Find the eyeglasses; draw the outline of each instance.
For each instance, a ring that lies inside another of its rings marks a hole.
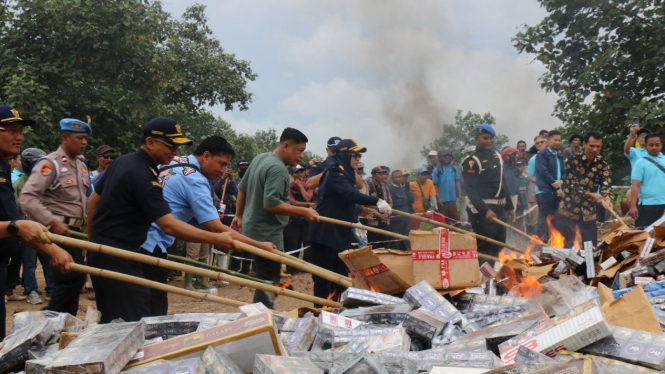
[[[165,145],[169,148],[173,150],[173,149],[178,150],[179,150],[181,146],[180,145],[176,145],[174,144],[168,143],[159,139],[153,138],[155,141],[161,143]]]
[[[114,159],[115,157],[115,155],[99,154],[98,157],[105,159]]]
[[[546,143],[546,141],[540,141],[538,142],[535,143],[538,144]]]
[[[362,154],[358,153],[354,153],[353,152],[352,157],[360,159],[362,158]]]

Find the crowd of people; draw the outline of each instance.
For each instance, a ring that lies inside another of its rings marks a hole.
[[[195,145],[193,154],[181,155],[181,146],[192,145],[176,120],[158,117],[145,124],[139,150],[116,158],[113,148],[105,144],[94,151],[98,168],[92,172],[83,156],[93,131],[88,123],[73,118],[60,121],[61,146],[51,153],[33,147],[21,150],[23,126],[36,126],[34,121],[22,118],[17,109],[2,105],[0,113],[0,194],[3,206],[0,228],[0,286],[6,290],[6,302],[24,300],[35,305],[49,300],[47,309],[76,315],[82,289],[95,301],[105,323],[117,318],[127,321],[168,313],[167,293],[146,287],[69,271],[69,263],[74,262],[165,283],[175,275],[163,268],[96,252],[85,253],[76,247],[52,244],[44,234],[48,230],[57,235],[86,234],[90,241],[163,259],[184,252],[191,260],[207,262],[213,248],[231,253],[230,269],[276,283],[296,269],[283,269],[281,264],[238,250],[237,240],[269,252],[289,251],[320,267],[346,275],[349,269],[338,257],[339,252],[368,245],[407,251],[410,242],[374,232],[337,225],[319,218],[328,217],[404,235],[422,224],[397,213],[411,213],[462,227],[503,243],[506,239],[505,221],[548,242],[551,226],[562,233],[569,248],[579,231],[583,241],[597,242],[596,222],[611,205],[612,193],[609,165],[602,158],[603,135],[595,131],[569,137],[569,146],[561,151],[562,134],[556,130],[539,132],[530,148],[524,140],[495,152],[495,129],[485,124],[476,125],[475,145],[464,148],[462,160],[455,160],[452,149],[430,150],[427,165],[414,171],[381,165],[366,169],[361,159],[367,149],[352,140],[334,136],[327,141],[326,159],[302,163],[308,138],[298,129],[286,128],[281,134],[278,147],[251,160],[239,160],[230,168],[235,149],[222,137],[212,136]],[[665,165],[660,137],[634,124],[624,150],[633,167],[630,212],[638,226],[647,226],[662,216],[665,205],[657,186],[665,180]],[[343,287],[313,275],[315,296],[341,295]],[[186,289],[211,288],[204,278],[185,274],[183,284]],[[478,240],[478,252],[496,256],[501,249],[500,245]],[[272,309],[276,295],[256,289],[254,299]],[[43,292],[36,287],[35,268],[39,258],[47,285]],[[13,294],[17,285],[22,284],[25,295]]]

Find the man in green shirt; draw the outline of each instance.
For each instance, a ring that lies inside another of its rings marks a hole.
[[[274,244],[280,251],[284,251],[283,231],[288,222],[288,216],[300,216],[309,222],[318,222],[318,213],[313,208],[291,206],[289,197],[290,181],[287,166],[296,166],[302,161],[308,140],[306,136],[298,130],[291,128],[286,128],[281,135],[279,145],[275,151],[261,154],[254,158],[239,186],[236,209],[236,215],[231,225],[232,228],[257,241],[268,241]],[[274,282],[280,282],[281,264],[258,256],[254,256],[254,267],[257,277]],[[253,303],[261,302],[267,307],[272,309],[276,295],[268,292],[256,290]]]

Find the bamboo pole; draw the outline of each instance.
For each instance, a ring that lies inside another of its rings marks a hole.
[[[317,217],[322,221],[343,226],[362,229],[380,234],[387,236],[405,240],[411,240],[408,236],[396,233],[367,226],[361,224],[344,221],[322,216]],[[479,258],[498,262],[499,260],[497,257],[481,253],[478,253]]]
[[[341,308],[341,304],[336,302],[267,284],[253,281],[217,272],[175,262],[141,254],[136,252],[129,251],[85,241],[78,239],[47,233],[48,237],[55,243],[67,245],[104,254],[123,258],[169,269],[181,271],[221,281],[225,281],[243,286],[261,290],[310,302],[335,308]],[[242,245],[247,246],[245,243],[239,243]]]
[[[241,273],[222,268],[207,264],[201,263],[191,259],[179,256],[169,254],[167,259],[190,265],[220,272],[234,276],[254,281],[263,283],[272,284],[272,282],[263,280]]]
[[[511,225],[502,221],[495,217],[492,221],[507,228],[527,238],[534,243],[540,245],[544,245],[546,244],[539,239],[540,238],[530,236],[522,231]]]
[[[613,207],[611,207],[603,206],[607,209],[605,210],[609,210],[614,217],[623,225],[628,228],[631,227],[626,224],[626,222],[614,211]]]
[[[282,252],[272,253],[244,243],[237,241],[234,242],[243,250],[261,257],[280,263],[285,264],[304,271],[318,276],[347,288],[352,286],[352,282],[350,278],[322,268]],[[75,233],[78,238],[87,240],[87,235],[70,230],[70,235],[74,236]]]
[[[493,244],[501,246],[523,254],[527,252],[525,250],[514,247],[502,242],[465,230],[430,219],[419,216],[398,210],[392,209],[392,213],[394,213],[406,217],[431,224],[437,226],[443,227],[463,234],[468,234],[472,235],[477,239],[492,243]]]
[[[101,277],[144,286],[161,291],[173,293],[185,296],[209,301],[225,305],[234,306],[241,306],[249,304],[247,303],[214,295],[192,291],[162,283],[148,280],[146,279],[121,273],[95,268],[74,263],[70,263],[71,270],[78,272]]]

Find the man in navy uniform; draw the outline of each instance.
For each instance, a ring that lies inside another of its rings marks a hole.
[[[232,235],[228,233],[214,233],[198,229],[175,218],[163,196],[162,187],[158,180],[157,165],[170,163],[176,155],[180,146],[193,143],[183,136],[180,124],[175,120],[160,117],[150,120],[144,127],[141,147],[137,152],[124,155],[115,160],[109,167],[96,185],[88,203],[88,216],[91,223],[88,227],[88,234],[91,242],[116,247],[137,253],[145,241],[150,227],[153,222],[166,234],[188,242],[211,243],[221,249],[236,249]],[[110,279],[93,277],[97,307],[102,314],[102,323],[107,323],[118,317],[128,322],[139,320],[144,317],[151,316],[150,303],[150,288]],[[95,252],[88,252],[87,259],[90,266],[140,277],[144,277],[143,265],[139,262]]]
[[[367,205],[377,205],[381,214],[390,213],[391,209],[388,203],[376,197],[363,194],[355,187],[356,179],[355,170],[366,148],[358,146],[353,139],[344,139],[337,144],[337,154],[329,156],[330,164],[323,174],[319,186],[319,202],[316,209],[319,215],[350,222],[358,222],[356,204]],[[318,266],[342,275],[348,275],[348,268],[338,256],[339,253],[350,248],[352,243],[356,241],[352,228],[324,222],[310,223],[308,235],[310,246],[312,263]],[[314,285],[314,296],[325,298],[334,293],[337,301],[345,288],[322,278],[313,275]]]
[[[514,208],[506,187],[503,181],[503,175],[502,159],[498,152],[492,150],[496,133],[490,125],[482,124],[476,126],[476,149],[474,153],[468,156],[462,161],[462,165],[468,204],[467,208],[472,226],[475,233],[503,242],[506,238],[506,227],[492,221],[495,217],[503,221],[512,221],[514,217]],[[487,255],[497,256],[502,247],[485,241],[478,241],[478,251]]]
[[[19,247],[19,240],[41,253],[49,255],[54,268],[63,273],[68,273],[70,269],[69,263],[74,262],[71,256],[65,251],[52,243],[44,236],[36,237],[31,229],[37,224],[46,232],[46,228],[36,223],[28,221],[20,221],[22,217],[18,209],[14,195],[14,190],[11,183],[11,171],[6,158],[19,153],[23,139],[23,127],[35,125],[35,120],[24,119],[16,108],[5,106],[0,106],[0,221],[10,221],[6,227],[7,231],[13,237],[5,237],[0,240],[0,289],[4,290],[7,279],[7,268],[8,260]],[[4,339],[5,333],[5,324],[6,312],[4,303],[0,303],[0,339]]]

